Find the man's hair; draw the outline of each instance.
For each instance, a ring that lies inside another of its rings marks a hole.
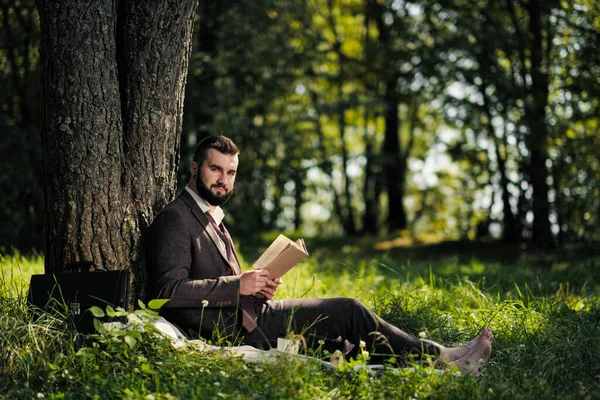
[[[232,140],[224,136],[211,136],[201,140],[196,149],[193,160],[193,161],[197,163],[200,167],[207,158],[207,154],[209,149],[214,149],[224,154],[230,155],[234,155],[239,154],[239,150],[235,144]]]

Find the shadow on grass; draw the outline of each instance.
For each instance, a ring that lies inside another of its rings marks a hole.
[[[308,242],[308,247],[312,249],[313,261],[318,273],[333,273],[337,270],[348,268],[352,269],[359,261],[366,261],[380,265],[379,272],[389,278],[407,280],[420,277],[426,279],[432,274],[451,280],[467,280],[480,283],[483,289],[491,293],[511,291],[522,294],[527,292],[532,295],[544,295],[553,294],[557,291],[578,291],[583,290],[600,292],[600,248],[573,245],[559,249],[542,249],[527,248],[521,245],[496,242],[477,242],[459,241],[391,247],[381,246],[382,241],[370,238],[353,240],[329,239]]]
[[[307,241],[308,245],[315,249],[326,248],[330,252],[345,254],[351,253],[361,257],[371,257],[385,255],[398,260],[428,261],[437,260],[441,258],[454,258],[457,262],[464,263],[476,259],[481,262],[510,264],[519,263],[527,263],[532,266],[546,267],[556,262],[562,262],[581,261],[600,256],[600,247],[571,244],[561,248],[539,249],[526,244],[485,241],[447,241],[436,243],[422,243],[399,239],[388,240],[373,238],[358,238],[354,239],[340,238],[323,239],[318,238]]]
[[[306,241],[310,253],[309,260],[317,275],[328,276],[349,272],[356,273],[364,263],[377,266],[379,273],[387,279],[402,281],[428,280],[432,274],[451,281],[470,281],[489,294],[500,293],[504,296],[549,296],[561,292],[565,294],[584,291],[588,293],[600,293],[600,248],[573,244],[563,248],[549,249],[529,248],[525,245],[497,242],[449,241],[432,244],[418,243],[414,244],[398,239],[389,240],[370,238],[314,238]],[[251,264],[267,246],[271,237],[261,242],[255,237],[252,242],[243,241],[239,244],[244,257]]]

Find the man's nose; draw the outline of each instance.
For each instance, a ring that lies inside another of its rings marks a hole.
[[[217,181],[218,183],[223,184],[227,184],[229,181],[229,176],[225,173],[221,173],[218,178]]]

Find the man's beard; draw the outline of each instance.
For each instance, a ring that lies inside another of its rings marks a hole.
[[[213,206],[219,206],[227,202],[233,193],[233,189],[223,195],[219,195],[212,192],[208,186],[204,182],[199,173],[196,179],[196,187],[199,194],[206,202]],[[218,185],[212,185],[217,186],[222,188],[226,191],[225,187]]]

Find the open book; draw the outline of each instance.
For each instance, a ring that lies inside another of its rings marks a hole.
[[[303,239],[299,239],[295,242],[285,236],[280,234],[275,240],[259,258],[254,264],[254,268],[269,268],[269,278],[272,279],[282,276],[308,255],[308,253]]]

